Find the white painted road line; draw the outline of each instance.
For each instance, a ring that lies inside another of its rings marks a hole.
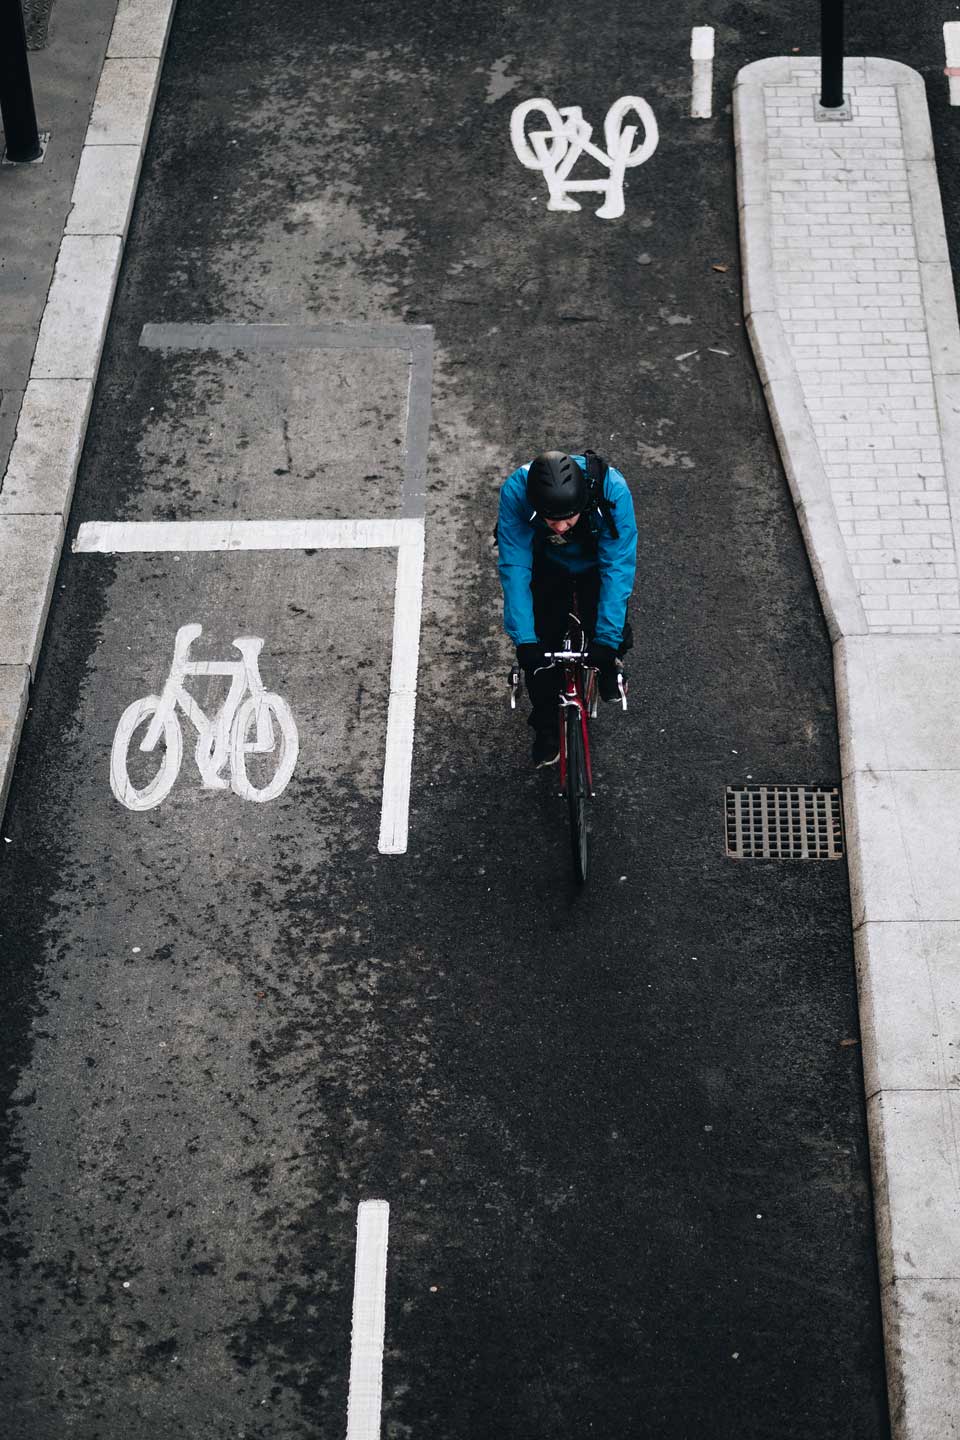
[[[693,64],[691,118],[711,118],[712,110],[713,63],[714,55],[714,28],[707,26],[698,26],[692,28],[690,53]]]
[[[424,532],[421,524],[418,542],[400,545],[398,552],[395,592],[394,624],[380,831],[378,849],[383,854],[403,854],[407,848],[421,618],[424,556]]]
[[[944,22],[943,28],[946,63],[945,73],[949,76],[949,101],[952,106],[960,106],[960,21]]]
[[[357,1218],[357,1239],[346,1440],[379,1440],[381,1427],[382,1375],[385,1323],[386,1277],[389,1218],[389,1203],[382,1200],[360,1202]]]
[[[391,667],[380,826],[378,849],[381,854],[403,854],[407,851],[422,600],[425,532],[423,519],[403,519],[125,522],[89,522],[81,525],[72,549],[78,553],[236,553],[241,551],[376,548],[398,548]]]
[[[118,522],[89,522],[80,526],[73,550],[78,553],[213,552],[220,551],[369,548],[384,548],[422,542],[423,520],[402,519],[216,521]]]

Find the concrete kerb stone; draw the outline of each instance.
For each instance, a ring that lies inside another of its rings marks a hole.
[[[87,134],[87,145],[145,145],[159,75],[160,61],[154,57],[143,59],[107,59],[104,64]]]
[[[64,518],[61,514],[45,515],[6,514],[0,520],[0,611],[2,618],[0,637],[0,665],[28,665],[32,677],[35,673],[44,628],[64,535]]]
[[[163,59],[169,35],[173,9],[173,4],[157,4],[155,0],[120,0],[107,50],[107,59],[146,58]]]
[[[737,174],[738,208],[749,203],[766,203],[768,184],[767,148],[765,137],[765,112],[763,91],[752,85],[737,83],[733,93],[733,122],[738,161]]]
[[[772,251],[767,223],[768,209],[751,202],[742,206],[739,211],[740,237],[741,244],[743,308],[745,317],[750,318],[754,313],[777,312]]]
[[[932,132],[922,78],[915,76],[920,85],[903,79],[889,79],[887,83],[895,84],[896,90],[904,157],[907,162],[927,161],[935,165],[935,155]],[[897,66],[900,71],[907,68]],[[894,62],[887,62],[891,68]]]
[[[950,263],[939,184],[935,165],[931,159],[916,160],[908,159],[906,163],[907,177],[919,259],[922,265],[928,263]]]
[[[0,818],[4,812],[13,766],[28,702],[30,672],[26,665],[1,664],[0,669]]]
[[[934,373],[934,391],[942,448],[947,492],[949,498],[955,545],[960,556],[960,370],[952,373]]]
[[[0,516],[14,514],[68,514],[93,394],[93,379],[31,379],[24,395],[15,438],[0,495]]]
[[[935,376],[945,374],[960,374],[960,331],[958,327],[957,305],[950,264],[946,262],[921,262],[920,269],[921,285],[932,368]]]
[[[777,381],[795,380],[796,374],[794,363],[786,343],[781,320],[773,309],[752,310],[746,317],[746,325],[761,383],[765,387]]]
[[[779,318],[771,314],[765,331],[758,337],[773,350],[763,352],[763,365],[778,368],[780,377],[764,385],[768,408],[800,524],[806,539],[808,557],[813,571],[831,639],[844,635],[867,633],[867,619],[860,600],[846,547],[838,526],[835,507],[803,395],[787,349]]]
[[[792,84],[815,93],[820,61],[804,57],[760,62],[739,72],[734,96],[747,325],[834,644],[847,839],[876,1210],[890,1404],[895,1440],[960,1440],[960,1155],[956,1139],[960,1128],[960,819],[960,636],[869,634],[800,382],[775,303],[777,272],[756,229],[771,233],[764,86]],[[960,340],[923,80],[906,66],[872,59],[845,63],[845,83],[895,89],[907,170],[951,513],[960,550]],[[956,569],[946,563],[910,582],[910,593],[949,593]],[[888,565],[882,547],[859,562]]]
[[[120,0],[77,174],[71,213],[67,220],[19,414],[7,469],[0,485],[0,815],[6,801],[32,675],[36,668],[121,258],[176,0]]]
[[[115,235],[66,235],[62,241],[38,336],[30,379],[78,378],[94,380],[97,373],[121,258],[122,241]]]
[[[82,152],[72,198],[72,208],[66,223],[65,235],[112,235],[126,237],[142,160],[142,151],[139,145],[86,145]]]

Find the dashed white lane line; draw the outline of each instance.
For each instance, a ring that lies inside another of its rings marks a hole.
[[[389,1216],[389,1203],[382,1200],[360,1202],[357,1218],[357,1239],[346,1440],[379,1440],[381,1427],[382,1377],[385,1324],[386,1279]]]
[[[714,56],[714,28],[707,26],[698,26],[692,28],[690,53],[693,64],[691,118],[711,118],[712,113],[713,62]]]
[[[960,106],[960,22],[956,21],[944,22],[943,28],[946,64],[945,72],[949,78],[949,101],[952,106]]]
[[[378,849],[381,854],[407,853],[421,619],[425,528],[421,518],[390,519],[130,522],[89,522],[81,525],[72,549],[79,553],[154,553],[221,552],[398,547],[391,665],[380,826]]]

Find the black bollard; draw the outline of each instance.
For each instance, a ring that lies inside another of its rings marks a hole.
[[[843,0],[821,0],[821,89],[820,104],[823,108],[832,109],[843,106]]]
[[[19,162],[36,160],[42,153],[38,131],[28,64],[25,32],[20,0],[0,0],[0,106],[6,142],[6,159]]]

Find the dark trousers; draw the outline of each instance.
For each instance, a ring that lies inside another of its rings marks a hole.
[[[578,615],[588,639],[594,634],[600,591],[600,571],[595,568],[575,574],[556,566],[541,562],[534,565],[531,581],[537,639],[547,651],[559,649],[568,628],[571,610]],[[525,671],[525,679],[532,707],[528,722],[534,729],[556,729],[559,693],[562,685],[562,667],[554,666],[537,672]],[[626,621],[618,654],[625,654],[633,644],[631,625]]]

